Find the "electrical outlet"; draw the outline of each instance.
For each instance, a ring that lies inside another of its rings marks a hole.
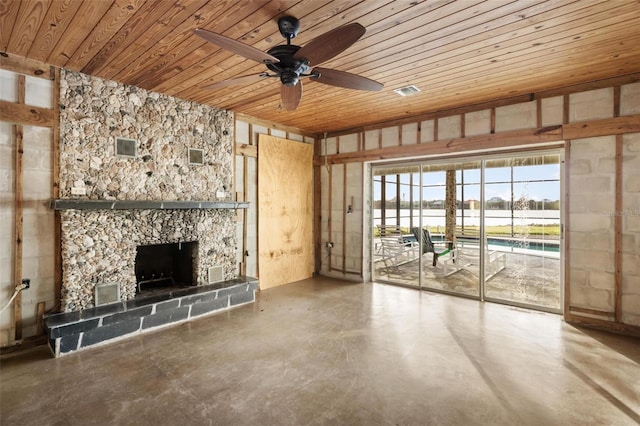
[[[23,278],[22,281],[23,289],[27,289],[30,288],[30,279],[26,278]]]

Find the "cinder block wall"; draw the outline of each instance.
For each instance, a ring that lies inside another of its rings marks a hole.
[[[614,253],[615,243],[613,229],[615,212],[615,136],[607,136],[572,141],[570,147],[569,174],[569,235],[571,246],[569,255],[570,301],[573,306],[603,311],[614,312],[614,288],[615,284]]]
[[[629,324],[640,325],[640,185],[640,137],[640,133],[623,135],[623,172],[622,176],[623,184],[622,228],[622,322]],[[640,89],[636,98],[635,107],[640,108]]]
[[[640,327],[640,168],[640,132],[623,135],[622,186],[622,209],[616,210],[616,135],[571,140],[567,146],[568,178],[565,184],[569,194],[567,215],[570,246],[565,256],[568,273],[568,306],[580,309],[572,315],[614,321],[616,261],[615,252],[615,216],[622,216],[622,285],[621,306],[623,323]],[[358,151],[364,156],[392,147],[399,158],[404,147],[463,137],[469,137],[572,123],[613,118],[615,114],[616,93],[612,86],[598,89],[572,93],[566,96],[554,96],[541,99],[539,106],[533,101],[468,112],[386,127],[370,128],[364,132],[319,139],[322,156]],[[323,275],[352,279],[370,279],[370,215],[367,196],[370,183],[365,161],[321,166],[321,271]],[[619,116],[640,115],[640,82],[620,86]],[[359,215],[346,217],[344,199],[350,201],[354,193],[361,204]],[[340,268],[344,264],[361,269],[359,274]],[[364,259],[358,263],[354,258],[362,253]],[[347,180],[343,179],[343,167],[347,167]],[[333,248],[325,249],[326,242],[333,242]],[[361,252],[355,240],[362,241]],[[392,160],[393,154],[384,158]],[[361,140],[357,145],[352,140]]]
[[[616,168],[616,155],[617,135],[571,140],[569,151],[569,236],[570,240],[569,259],[569,304],[571,308],[582,308],[582,312],[572,312],[572,314],[609,321],[614,321],[616,269],[615,218],[622,219],[621,274],[622,283],[620,299],[621,323],[640,326],[640,200],[640,175],[638,171],[640,143],[640,133],[622,134],[622,164],[620,172]],[[613,88],[605,88],[570,95],[570,121],[587,121],[614,117],[615,99]],[[637,114],[640,110],[640,82],[621,86],[620,92],[620,116]],[[616,205],[616,183],[621,186],[621,207]]]
[[[21,293],[22,319],[22,335],[26,337],[36,334],[37,303],[44,302],[46,311],[56,306],[54,280],[54,246],[55,248],[54,213],[48,207],[48,203],[52,196],[53,178],[52,167],[52,132],[50,128],[30,126],[24,125],[23,131],[22,181],[23,213],[22,262],[22,277],[31,279],[31,287]],[[15,285],[13,273],[15,206],[15,137],[13,124],[0,121],[0,224],[0,306],[4,306],[13,294]],[[25,81],[25,104],[45,108],[53,108],[52,81],[26,76]],[[0,99],[7,102],[17,102],[18,73],[0,69]],[[5,346],[14,339],[15,332],[14,327],[13,306],[6,309],[0,317],[0,346]]]

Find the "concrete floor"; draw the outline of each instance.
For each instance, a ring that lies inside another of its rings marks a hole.
[[[44,346],[1,359],[1,425],[304,425],[309,424],[366,425],[630,425],[640,423],[640,340],[576,327],[564,323],[560,316],[382,284],[357,284],[318,278],[259,292],[256,303],[201,319],[55,359]]]

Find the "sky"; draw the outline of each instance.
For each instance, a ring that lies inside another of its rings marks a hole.
[[[539,201],[544,199],[553,200],[560,200],[560,164],[553,164],[513,167],[514,194],[516,199],[523,197],[527,199]],[[511,197],[511,168],[507,167],[485,168],[485,199],[498,197],[508,201]],[[423,200],[441,200],[445,198],[445,182],[446,176],[444,171],[424,172],[423,181]],[[480,200],[480,169],[464,170],[464,200]],[[400,199],[409,201],[410,197],[410,185],[401,185]],[[396,197],[395,185],[387,185],[387,200]],[[381,189],[379,184],[374,184],[374,200],[381,200]],[[401,184],[410,182],[409,174],[402,174],[400,178]],[[413,200],[419,200],[419,187],[414,187]],[[419,174],[414,172],[414,182],[419,182]],[[461,171],[457,172],[457,180],[460,184],[461,179],[460,175]],[[461,199],[461,194],[457,194],[457,199]],[[375,180],[379,180],[378,175]]]

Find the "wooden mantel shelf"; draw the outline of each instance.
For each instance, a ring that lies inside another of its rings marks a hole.
[[[144,200],[99,200],[77,199],[51,199],[50,206],[55,210],[141,210],[158,209],[162,210],[179,209],[245,209],[249,207],[249,202],[221,201],[180,201],[176,200],[166,201]]]

